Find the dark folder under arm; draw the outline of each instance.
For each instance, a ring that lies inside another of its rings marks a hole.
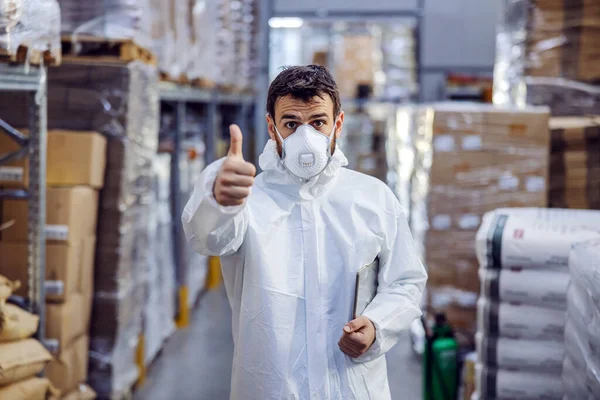
[[[361,315],[372,301],[377,293],[379,266],[379,258],[376,258],[374,262],[361,268],[357,273],[356,280],[354,306],[354,319]]]

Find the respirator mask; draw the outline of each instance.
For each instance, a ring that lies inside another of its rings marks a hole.
[[[288,138],[284,139],[276,127],[275,130],[282,143],[282,153],[280,159],[284,167],[294,176],[304,181],[308,181],[323,172],[330,162],[332,157],[331,143],[334,137],[336,128],[335,122],[331,133],[327,136],[317,130],[309,124],[300,125]]]

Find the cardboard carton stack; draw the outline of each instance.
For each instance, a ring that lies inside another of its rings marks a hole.
[[[550,120],[551,138],[551,148],[549,202],[549,207],[560,208],[583,209],[600,209],[600,117],[555,117]]]
[[[576,243],[600,238],[600,212],[581,210],[531,209],[500,209],[485,215],[476,239],[476,249],[482,283],[481,297],[478,303],[478,328],[477,339],[478,367],[478,393],[481,399],[512,398],[535,398],[562,399],[564,393],[561,383],[561,378],[565,348],[567,295],[570,277],[568,267],[570,248]],[[506,377],[516,373],[524,374],[520,380],[507,381]]]
[[[403,159],[415,158],[410,187],[410,218],[411,228],[429,271],[428,298],[430,308],[445,312],[466,343],[472,343],[476,328],[476,302],[479,291],[478,265],[473,248],[474,239],[484,213],[502,206],[546,206],[546,194],[549,139],[547,109],[534,107],[523,110],[498,108],[488,105],[446,103],[436,105],[407,107],[400,110],[398,120],[407,124],[397,130],[413,137],[409,140],[396,140],[397,145],[404,143],[407,148],[397,150],[405,155]]]
[[[100,397],[107,397],[129,391],[139,375],[135,357],[142,326],[146,286],[146,271],[150,248],[147,219],[152,193],[153,161],[158,145],[158,118],[159,112],[158,75],[156,67],[138,61],[124,65],[67,64],[48,70],[48,125],[50,129],[63,129],[100,132],[107,140],[107,155],[104,187],[100,193],[96,248],[92,318],[90,326],[89,382]],[[1,117],[14,126],[21,126],[27,123],[27,97],[17,95],[0,99],[0,108],[7,111]]]
[[[596,115],[600,113],[600,60],[600,3],[590,0],[575,3],[564,1],[520,0],[506,2],[502,15],[502,21],[498,28],[494,91],[494,103],[520,105],[525,104],[550,105],[553,115]]]
[[[106,140],[102,135],[93,132],[49,131],[48,138],[46,213],[46,297],[47,303],[46,336],[56,359],[46,367],[46,376],[63,394],[74,390],[87,379],[87,364],[89,341],[88,332],[92,306],[95,246],[98,209],[98,190],[103,187],[106,158]],[[24,282],[15,294],[27,297],[27,276],[28,254],[27,244],[28,224],[28,206],[25,200],[4,200],[0,219],[3,223],[10,222],[14,224],[2,232],[0,239],[0,272],[10,278]],[[10,186],[26,187],[28,182],[26,167],[27,159],[12,162],[13,176],[4,176],[12,181],[1,181]],[[12,143],[5,136],[0,141],[0,153],[11,152]]]
[[[52,358],[50,354],[37,340],[29,338],[37,332],[39,320],[37,316],[31,314],[15,305],[6,303],[7,298],[20,286],[19,282],[11,281],[0,274],[0,399],[15,399],[19,398],[32,399],[43,399],[60,394],[48,380],[34,377],[40,373]]]

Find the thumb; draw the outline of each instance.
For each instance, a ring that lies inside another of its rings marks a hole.
[[[232,124],[230,127],[230,147],[228,155],[230,156],[242,158],[243,159],[242,145],[243,141],[243,135],[238,125]]]
[[[344,332],[349,333],[355,332],[359,330],[365,326],[364,320],[363,319],[359,317],[349,322],[344,328]]]

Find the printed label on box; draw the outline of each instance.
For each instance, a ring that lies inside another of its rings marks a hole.
[[[546,189],[546,182],[544,178],[545,177],[537,176],[531,176],[526,179],[526,190],[529,192],[544,192]]]
[[[482,142],[481,137],[480,135],[468,135],[462,138],[462,149],[465,150],[471,151],[480,150],[482,146]]]
[[[0,167],[0,181],[15,182],[19,182],[23,181],[24,177],[24,167],[9,167],[3,166],[5,167]]]
[[[479,215],[473,214],[464,214],[466,215],[462,215],[459,221],[459,228],[467,230],[468,229],[473,229],[478,228],[481,222],[481,219]]]
[[[449,152],[455,150],[455,141],[453,136],[449,134],[443,134],[438,136],[434,140],[434,150],[440,152]]]
[[[516,190],[519,186],[519,178],[513,175],[503,175],[499,180],[499,188],[502,190],[507,190],[511,191]]]
[[[66,225],[46,225],[46,238],[50,240],[60,240],[64,241],[68,240],[69,231],[69,227]]]
[[[432,219],[432,227],[436,230],[446,230],[450,229],[451,225],[451,216],[446,214],[438,214],[440,215],[435,215]]]
[[[59,296],[64,294],[64,282],[62,281],[46,281],[45,284],[45,290],[47,295],[57,295]]]

